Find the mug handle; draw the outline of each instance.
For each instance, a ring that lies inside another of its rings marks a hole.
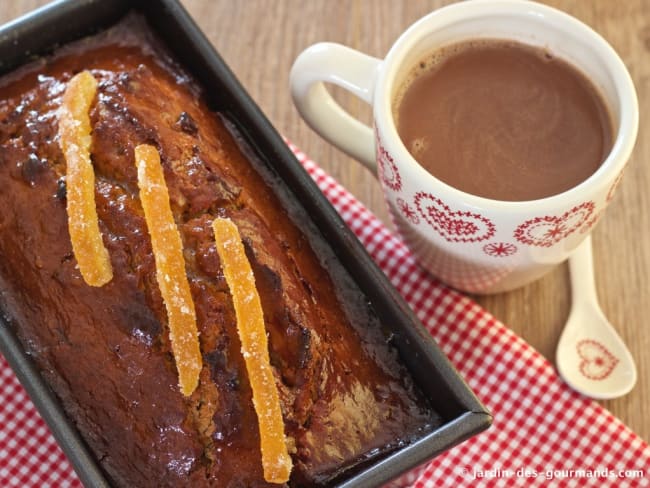
[[[323,42],[316,44],[308,48],[297,57],[292,67],[290,75],[290,84],[293,101],[301,115],[310,127],[328,141],[362,163],[376,175],[377,165],[375,157],[374,140],[371,128],[350,115],[334,100],[326,88],[324,82],[332,83],[342,87],[367,103],[371,105],[376,79],[382,60],[364,54],[340,44]]]

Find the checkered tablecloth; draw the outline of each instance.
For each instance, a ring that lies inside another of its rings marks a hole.
[[[566,486],[621,487],[650,486],[650,447],[621,422],[597,404],[573,392],[561,381],[552,365],[523,340],[465,296],[443,286],[419,268],[401,241],[396,237],[356,199],[294,146],[292,150],[395,286],[402,294],[477,395],[494,414],[494,423],[490,429],[435,459],[411,481],[415,488],[505,486]],[[7,364],[3,359],[0,366],[0,487],[54,487],[81,486],[72,469]]]

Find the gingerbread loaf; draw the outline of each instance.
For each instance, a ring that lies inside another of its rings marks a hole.
[[[336,282],[344,276],[324,246],[316,248],[296,216],[275,193],[273,176],[266,173],[223,116],[209,109],[199,84],[173,60],[139,17],[131,17],[106,31],[62,48],[0,79],[0,304],[20,339],[113,484],[122,487],[218,487],[279,486],[263,480],[259,432],[230,293],[210,227],[216,217],[231,219],[238,227],[261,299],[273,373],[279,397],[287,444],[294,466],[287,486],[325,486],[343,474],[419,437],[439,423],[436,415],[414,385],[381,331],[381,324],[361,295],[344,299]],[[156,265],[139,195],[133,149],[142,143],[156,147],[159,153],[175,222],[181,235],[188,282],[195,305],[202,363],[198,387],[188,397],[179,392],[178,375],[171,348],[165,307],[156,278]],[[81,277],[70,241],[66,209],[66,162],[59,145],[58,124],[62,97],[70,78],[87,69],[97,81],[97,93],[89,112],[92,128],[91,158],[96,177],[95,200],[100,230],[114,271],[111,281],[101,287],[88,286]]]

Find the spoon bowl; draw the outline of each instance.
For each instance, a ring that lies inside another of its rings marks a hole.
[[[587,396],[597,399],[609,399],[621,396],[629,392],[636,382],[637,374],[634,359],[623,341],[603,313],[598,303],[594,277],[591,238],[587,237],[574,252],[569,259],[571,282],[572,303],[569,317],[560,338],[556,351],[556,364],[560,375],[571,388]]]

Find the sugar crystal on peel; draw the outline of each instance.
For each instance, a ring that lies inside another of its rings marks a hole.
[[[179,382],[182,393],[188,397],[194,391],[198,384],[202,363],[194,305],[187,278],[181,238],[175,223],[170,205],[168,190],[166,185],[158,151],[155,147],[148,145],[140,145],[135,148],[135,155],[140,193],[140,198],[149,232],[156,265],[156,277],[167,311],[169,331],[173,354],[179,376]]]
[[[253,395],[253,403],[258,418],[264,479],[268,482],[280,484],[288,482],[292,466],[292,462],[287,449],[282,415],[278,393],[270,362],[263,312],[253,273],[244,248],[237,226],[229,219],[217,218],[213,222],[216,245],[226,280],[230,289],[237,319],[237,328],[242,346],[242,354],[244,358]]]
[[[79,270],[85,282],[91,286],[102,286],[110,281],[113,275],[109,254],[102,240],[95,203],[95,177],[90,155],[92,139],[91,134],[92,130],[89,112],[97,90],[97,82],[89,71],[82,71],[73,77],[67,84],[58,114],[58,130],[60,146],[66,161],[66,177],[68,226],[73,252],[77,261]]]

